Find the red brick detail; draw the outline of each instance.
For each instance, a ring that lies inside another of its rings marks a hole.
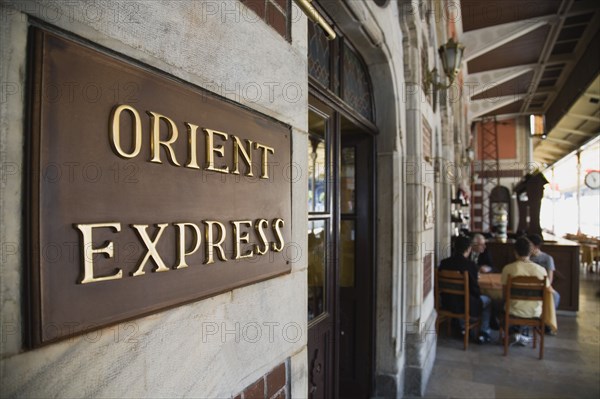
[[[288,18],[290,14],[287,0],[242,0],[243,4],[254,12],[261,19],[273,28],[283,37],[287,40],[289,40],[288,33]]]
[[[265,397],[265,391],[264,378],[261,378],[252,385],[244,390],[243,395],[244,395],[244,399],[264,399]]]
[[[267,5],[266,22],[271,26],[283,37],[287,39],[287,20],[286,15],[282,14],[276,6],[269,2]]]
[[[282,389],[275,395],[270,398],[271,399],[287,399],[286,389]]]
[[[520,169],[514,169],[510,170],[485,170],[479,174],[482,176],[488,178],[493,178],[497,176],[497,175],[502,178],[507,177],[521,178],[525,175],[525,171]]]
[[[270,398],[282,388],[285,386],[286,380],[286,368],[284,362],[274,369],[268,374],[266,379],[267,381],[267,397]]]
[[[242,0],[243,4],[250,9],[256,13],[260,18],[264,20],[265,19],[266,11],[266,1],[268,0]]]
[[[274,368],[269,372],[247,387],[242,392],[237,394],[233,399],[287,399],[287,382],[286,363],[284,362]]]
[[[275,1],[281,8],[286,14],[288,10],[288,1],[286,0],[275,0]]]

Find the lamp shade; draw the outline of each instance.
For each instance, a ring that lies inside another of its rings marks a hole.
[[[545,138],[546,137],[545,126],[545,119],[544,115],[530,115],[530,136]]]
[[[444,71],[446,75],[450,81],[452,83],[458,74],[461,65],[463,54],[465,47],[461,44],[453,40],[451,37],[448,42],[440,47],[438,50],[442,63]]]

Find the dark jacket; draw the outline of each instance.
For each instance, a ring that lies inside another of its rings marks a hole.
[[[469,275],[470,315],[473,317],[477,317],[480,315],[481,311],[480,289],[478,283],[478,268],[475,263],[461,255],[455,255],[442,261],[438,270],[453,270],[462,272],[467,271]],[[456,313],[460,313],[464,312],[464,303],[462,297],[455,295],[446,294],[441,296],[441,304],[442,308]]]
[[[488,250],[487,248],[483,251],[485,252],[480,253],[477,259],[477,266],[480,267],[486,265],[491,267],[492,269],[491,273],[492,272],[496,273],[498,272],[494,266],[490,255]]]

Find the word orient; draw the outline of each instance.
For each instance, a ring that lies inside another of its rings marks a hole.
[[[205,161],[203,169],[226,174],[240,174],[240,157],[247,166],[245,176],[254,176],[252,169],[253,152],[256,150],[260,151],[261,161],[261,169],[260,178],[268,179],[268,157],[276,152],[274,148],[248,139],[242,140],[236,136],[223,132],[206,128],[201,128],[204,133],[205,155]],[[140,115],[136,109],[129,105],[123,104],[114,107],[110,116],[110,134],[111,146],[118,156],[127,159],[134,158],[140,154],[142,143],[142,125]],[[179,139],[179,132],[176,124],[171,118],[152,111],[146,111],[150,119],[150,149],[151,157],[148,162],[161,163],[161,146],[165,149],[169,162],[176,166],[182,166],[172,145]],[[200,169],[197,152],[198,130],[199,126],[185,121],[188,137],[187,143],[188,151],[187,161],[184,167],[195,169]],[[121,130],[120,126],[121,116],[124,111],[132,115],[132,148],[129,152],[123,149],[121,145]],[[232,165],[215,165],[215,155],[220,158],[225,156],[226,148],[224,144],[227,140],[231,142]],[[161,121],[165,122],[168,129],[168,139],[161,141]],[[216,137],[222,143],[215,143]]]
[[[202,241],[202,236],[199,225],[195,223],[184,222],[171,224],[175,228],[177,261],[173,268],[169,268],[164,262],[156,247],[164,232],[169,227],[168,223],[159,224],[155,225],[158,230],[152,239],[146,230],[150,225],[140,224],[133,224],[129,226],[135,231],[146,249],[146,253],[141,259],[136,270],[131,276],[135,277],[144,275],[147,262],[152,258],[157,267],[153,272],[163,272],[189,267],[186,258],[196,253],[200,249]],[[270,222],[265,219],[258,219],[254,223],[249,220],[231,221],[232,230],[233,256],[232,260],[236,260],[266,254],[270,249],[274,252],[281,252],[285,244],[281,230],[285,224],[283,219],[277,218]],[[123,272],[120,268],[115,274],[101,277],[94,276],[94,254],[104,254],[109,258],[114,257],[114,243],[110,240],[104,247],[93,247],[93,229],[111,229],[117,233],[121,231],[121,223],[96,223],[94,224],[77,224],[73,226],[81,232],[82,242],[83,268],[83,279],[78,283],[83,284],[123,278]],[[201,221],[204,226],[205,258],[203,264],[211,264],[215,262],[214,258],[215,254],[222,261],[228,261],[223,245],[227,237],[227,229],[223,223],[216,221]],[[266,233],[270,227],[277,242],[269,242]],[[186,248],[186,240],[188,232],[192,232],[191,249]],[[256,240],[255,244],[250,243],[250,230],[254,230]],[[249,244],[245,246],[245,252],[241,250],[242,243]]]

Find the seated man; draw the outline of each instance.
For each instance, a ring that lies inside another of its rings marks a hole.
[[[480,294],[480,289],[478,283],[478,277],[477,266],[469,258],[471,247],[469,238],[461,236],[456,239],[454,246],[454,255],[441,261],[439,270],[451,270],[463,272],[468,272],[469,278],[470,313],[472,317],[477,317],[481,316],[481,333],[477,340],[481,343],[491,341],[490,334],[491,299],[487,296]],[[462,298],[452,295],[446,295],[440,299],[444,308],[457,313],[464,313],[464,304]],[[460,327],[464,329],[464,325]]]
[[[555,268],[554,260],[552,256],[540,250],[542,243],[543,245],[543,240],[541,236],[537,234],[527,236],[533,245],[532,253],[530,257],[531,261],[545,268],[548,276],[549,284],[552,285]],[[557,291],[553,290],[553,297],[556,310],[559,305],[560,299],[560,295]]]
[[[502,271],[501,277],[501,281],[503,288],[503,292],[505,292],[505,287],[507,283],[509,275],[513,277],[522,276],[532,276],[541,279],[548,276],[545,268],[532,262],[529,258],[532,250],[532,244],[527,238],[521,237],[516,240],[515,245],[515,253],[517,260],[505,266]],[[517,317],[530,318],[540,317],[542,312],[542,305],[541,301],[525,301],[513,300],[509,312],[510,314]],[[530,340],[518,333],[514,337],[514,341],[522,345],[526,345]],[[546,278],[546,285],[549,286],[549,282]]]
[[[481,273],[487,273],[494,272],[494,270],[490,254],[487,250],[486,245],[486,241],[485,237],[481,234],[477,233],[472,237],[471,246],[472,250],[470,255],[470,259],[475,262]]]

